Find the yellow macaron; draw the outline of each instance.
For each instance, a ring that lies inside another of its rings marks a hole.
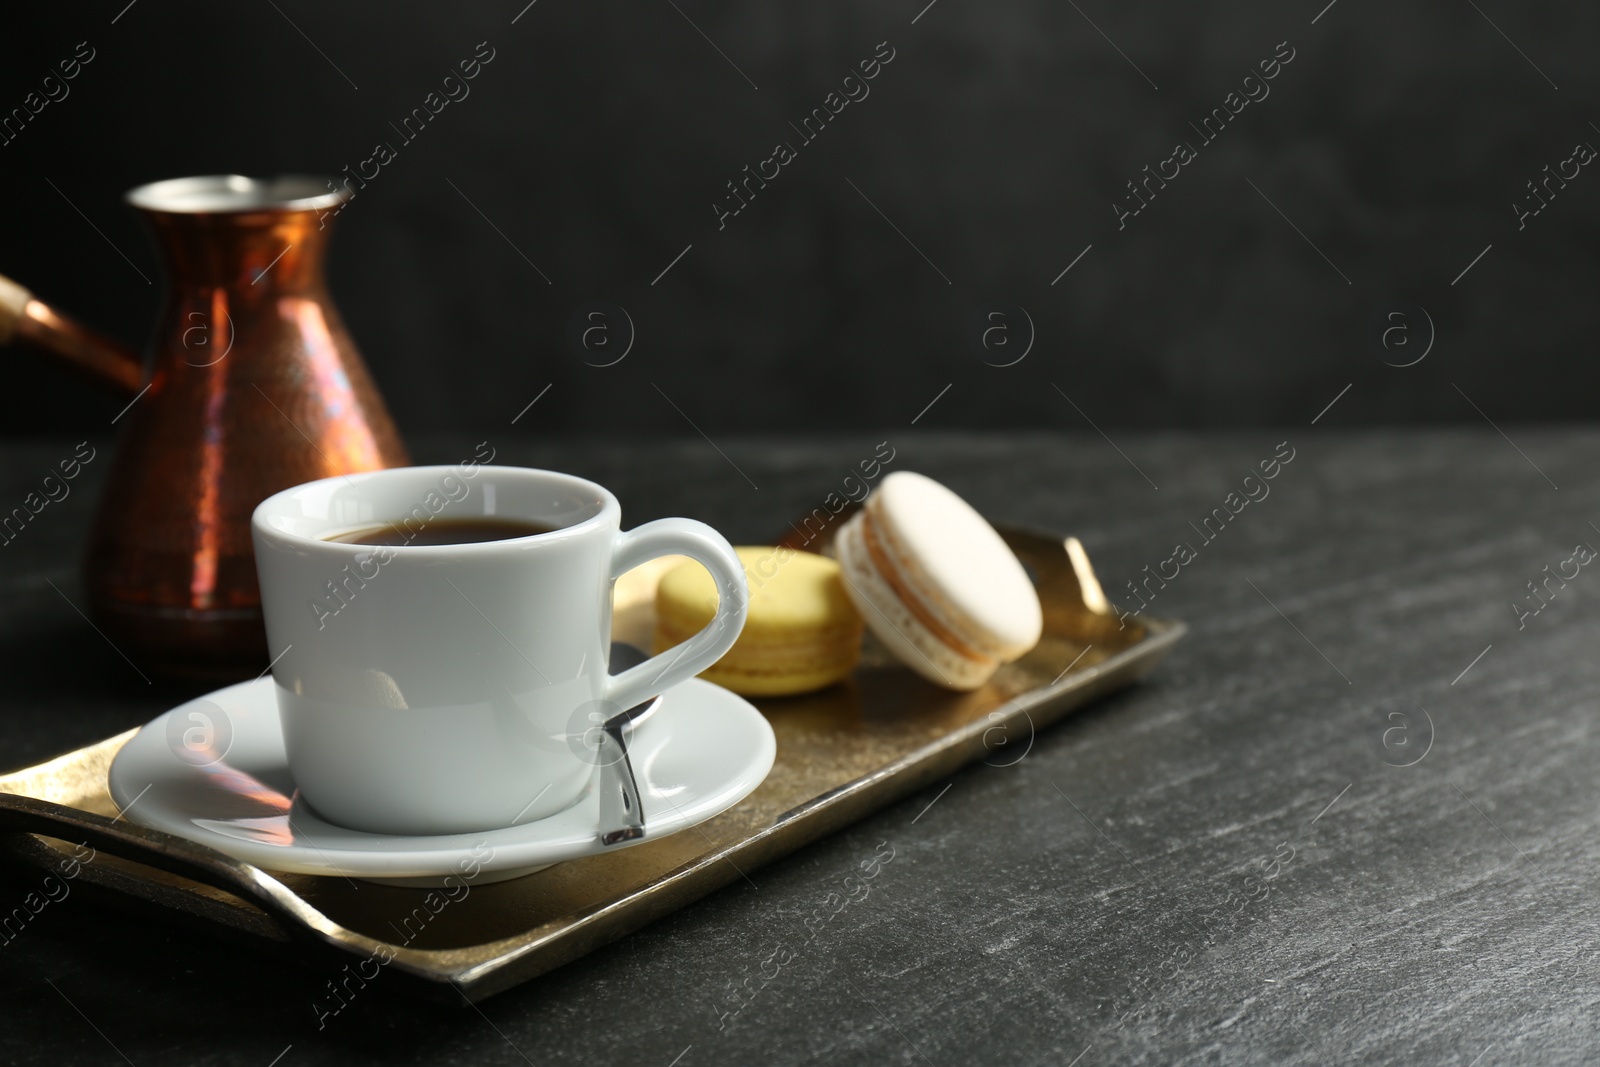
[[[838,565],[826,557],[785,547],[737,547],[750,591],[748,619],[734,647],[700,676],[746,696],[779,696],[810,692],[849,677],[859,659],[864,623],[843,586]],[[711,620],[719,604],[714,582],[705,568],[689,561],[664,574],[657,588],[654,651],[658,653],[692,636]]]

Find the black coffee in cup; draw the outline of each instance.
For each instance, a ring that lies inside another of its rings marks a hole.
[[[320,539],[332,542],[386,547],[435,546],[500,541],[547,533],[559,528],[554,525],[521,519],[511,519],[488,516],[437,517],[418,527],[399,524],[382,524],[326,535]]]

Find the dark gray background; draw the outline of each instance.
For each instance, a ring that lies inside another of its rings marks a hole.
[[[12,10],[0,42],[0,109],[10,110],[82,39],[98,56],[0,155],[0,270],[110,333],[145,338],[160,300],[157,256],[119,193],[138,182],[194,173],[334,172],[358,162],[482,40],[497,51],[463,101],[449,105],[339,218],[332,259],[333,290],[405,432],[502,425],[550,382],[554,387],[516,433],[692,434],[687,418],[709,433],[902,426],[954,382],[918,428],[1256,425],[1308,420],[1348,383],[1344,422],[1479,422],[1464,393],[1498,422],[1588,416],[1598,179],[1584,172],[1520,233],[1511,202],[1582,139],[1600,143],[1592,70],[1599,12],[1591,5],[1459,0],[1399,6],[1361,0],[1145,5],[969,2],[780,5],[718,2],[394,4],[97,2]],[[885,39],[897,57],[751,206],[719,232],[711,203]],[[1119,232],[1110,204],[1284,40],[1297,57],[1148,209]],[[12,359],[8,432],[97,430],[121,406],[51,369]],[[1439,336],[1430,358],[1406,371],[1386,368],[1364,338],[1370,317],[1398,297],[1426,307]],[[573,309],[596,298],[625,306],[638,329],[633,353],[610,369],[585,366],[564,339]],[[986,366],[967,341],[968,317],[994,307],[1026,307],[1038,335],[1028,359],[1008,369]]]

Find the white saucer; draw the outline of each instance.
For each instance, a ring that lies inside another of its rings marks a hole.
[[[441,885],[449,875],[482,883],[517,877],[556,862],[580,858],[655,839],[696,825],[731,807],[759,786],[772,766],[776,749],[773,731],[762,714],[740,696],[696,678],[663,693],[661,708],[634,729],[629,746],[646,820],[644,838],[608,847],[599,843],[599,771],[575,803],[554,815],[508,828],[461,835],[400,837],[355,831],[330,824],[298,798],[288,767],[271,677],[227,687],[168,711],[143,728],[116,756],[109,773],[110,794],[129,820],[205,845],[268,870],[354,878],[406,885]],[[203,721],[216,727],[215,743],[224,755],[202,766],[184,751],[184,726]]]

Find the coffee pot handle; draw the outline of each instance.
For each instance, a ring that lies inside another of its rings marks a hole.
[[[618,535],[612,562],[612,580],[637,566],[660,556],[679,554],[695,559],[710,572],[719,594],[718,609],[710,622],[691,638],[620,673],[607,678],[602,697],[620,711],[630,708],[707,669],[725,654],[743,630],[748,611],[749,592],[744,569],[732,545],[711,526],[687,518],[667,518],[650,522]]]
[[[128,349],[87,329],[38,300],[27,288],[0,274],[0,347],[15,341],[26,342],[51,353],[103,383],[129,394],[139,391],[144,381],[142,359]]]

